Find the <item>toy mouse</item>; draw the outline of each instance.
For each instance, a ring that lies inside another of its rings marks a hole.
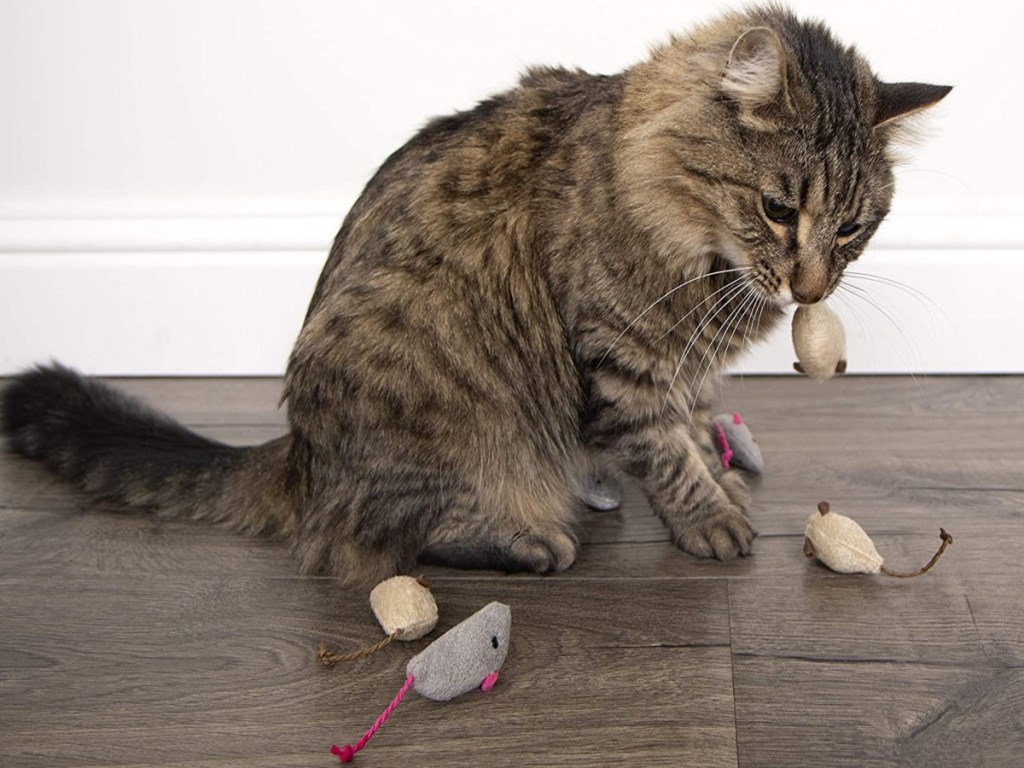
[[[941,546],[926,566],[912,572],[902,572],[893,570],[885,566],[871,539],[861,527],[849,517],[831,511],[829,503],[823,500],[818,506],[818,512],[811,515],[807,522],[805,530],[804,552],[807,557],[815,557],[832,570],[843,573],[880,573],[899,578],[908,578],[918,576],[930,570],[949,545],[953,544],[953,537],[940,527]]]
[[[764,461],[762,452],[750,429],[739,414],[735,412],[731,414],[720,414],[713,419],[712,427],[724,470],[728,470],[736,466],[755,474],[761,474],[764,469]]]
[[[329,667],[340,661],[351,661],[379,651],[395,640],[408,641],[419,639],[430,632],[436,625],[439,617],[437,604],[430,590],[429,581],[423,577],[416,578],[400,575],[385,580],[376,585],[370,594],[371,609],[386,634],[385,638],[376,644],[345,653],[339,654],[329,651],[325,643],[321,643],[317,655],[319,661]]]
[[[351,762],[356,753],[361,750],[396,709],[410,688],[433,701],[447,701],[478,687],[489,692],[495,683],[508,651],[511,625],[511,610],[506,604],[492,602],[447,632],[410,660],[406,668],[407,679],[397,695],[371,727],[355,745],[338,746],[332,744],[331,751],[344,763]]]
[[[811,305],[800,305],[794,315],[792,325],[792,336],[794,347],[798,360],[794,365],[794,369],[818,381],[826,381],[835,375],[846,373],[847,363],[845,356],[845,334],[841,321],[822,301]]]

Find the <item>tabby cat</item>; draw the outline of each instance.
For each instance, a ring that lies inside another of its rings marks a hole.
[[[433,120],[386,161],[351,210],[336,237],[286,370],[289,434],[260,447],[230,447],[197,435],[140,403],[58,365],[36,368],[12,380],[3,394],[2,428],[14,450],[44,463],[95,500],[287,537],[305,572],[329,572],[353,582],[371,582],[422,562],[542,572],[568,569],[578,554],[577,518],[587,477],[614,468],[634,477],[680,548],[696,556],[726,559],[748,553],[754,537],[745,478],[718,462],[709,428],[708,391],[726,364],[778,324],[787,305],[815,303],[830,295],[889,210],[893,184],[893,147],[905,118],[941,100],[949,87],[879,81],[859,53],[839,43],[821,23],[805,22],[775,5],[723,16],[655,49],[647,60],[611,77],[548,67],[529,70],[516,87],[463,112]]]

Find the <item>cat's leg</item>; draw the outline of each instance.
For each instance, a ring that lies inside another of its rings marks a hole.
[[[306,496],[302,517],[293,538],[293,550],[307,573],[334,573],[349,583],[372,584],[398,572],[408,572],[417,561],[454,567],[536,572],[564,571],[574,563],[579,547],[574,531],[578,503],[571,498],[569,484],[562,484],[558,492],[540,490],[515,482],[488,484],[482,494],[468,482],[458,489],[452,479],[426,470],[378,473],[371,478],[341,468],[328,486],[317,487]],[[506,492],[504,500],[494,494]]]
[[[693,555],[726,559],[747,554],[756,534],[741,505],[742,495],[734,500],[719,481],[710,462],[713,446],[708,429],[694,430],[688,409],[680,404],[664,409],[664,389],[639,382],[627,372],[609,367],[594,377],[593,406],[586,432],[588,444],[593,449],[604,449],[615,455],[621,468],[638,479],[652,509],[668,526],[677,545]],[[697,414],[701,422],[707,417]]]
[[[747,479],[742,470],[731,468],[722,473],[717,479],[720,485],[729,497],[731,501],[746,513],[749,512],[752,500]]]
[[[425,545],[419,556],[421,562],[463,568],[491,569],[507,571],[558,572],[568,569],[575,562],[579,544],[570,526],[556,521],[575,516],[570,509],[563,515],[547,514],[544,519],[525,520],[521,514],[492,514],[483,512],[478,504],[468,500],[464,503],[451,503],[428,534]]]
[[[370,510],[353,508],[350,486],[333,488],[329,493],[317,494],[306,499],[299,524],[291,539],[293,555],[298,559],[303,573],[312,574],[324,573],[339,576],[345,584],[371,585],[405,570],[415,562],[416,533],[407,529],[399,529],[384,523],[387,517]]]
[[[745,512],[750,509],[751,497],[746,477],[742,471],[734,468],[726,469],[723,464],[720,450],[716,440],[713,419],[709,408],[701,402],[694,409],[689,425],[689,433],[700,449],[705,462],[710,472],[732,501]]]
[[[685,423],[672,426],[651,424],[622,434],[615,444],[622,454],[624,468],[638,478],[652,508],[669,528],[677,545],[695,556],[727,559],[748,554],[756,533],[743,510],[714,476],[705,461],[704,451],[692,437]]]

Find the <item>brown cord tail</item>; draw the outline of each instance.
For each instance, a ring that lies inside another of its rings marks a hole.
[[[374,645],[368,646],[343,654],[336,654],[329,651],[325,643],[321,641],[316,657],[322,664],[328,667],[332,667],[335,663],[355,660],[372,654],[384,648],[397,638],[400,632],[397,630]]]
[[[923,574],[930,570],[936,563],[947,547],[953,543],[953,537],[944,529],[940,528],[940,535],[942,542],[938,550],[927,564],[921,568],[913,572],[905,573],[891,570],[883,565],[880,570],[887,575],[899,578],[912,578]]]

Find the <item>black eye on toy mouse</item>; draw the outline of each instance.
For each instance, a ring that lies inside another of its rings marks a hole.
[[[496,650],[499,646],[499,641],[497,636],[492,636],[491,640],[492,644],[492,645]]]

